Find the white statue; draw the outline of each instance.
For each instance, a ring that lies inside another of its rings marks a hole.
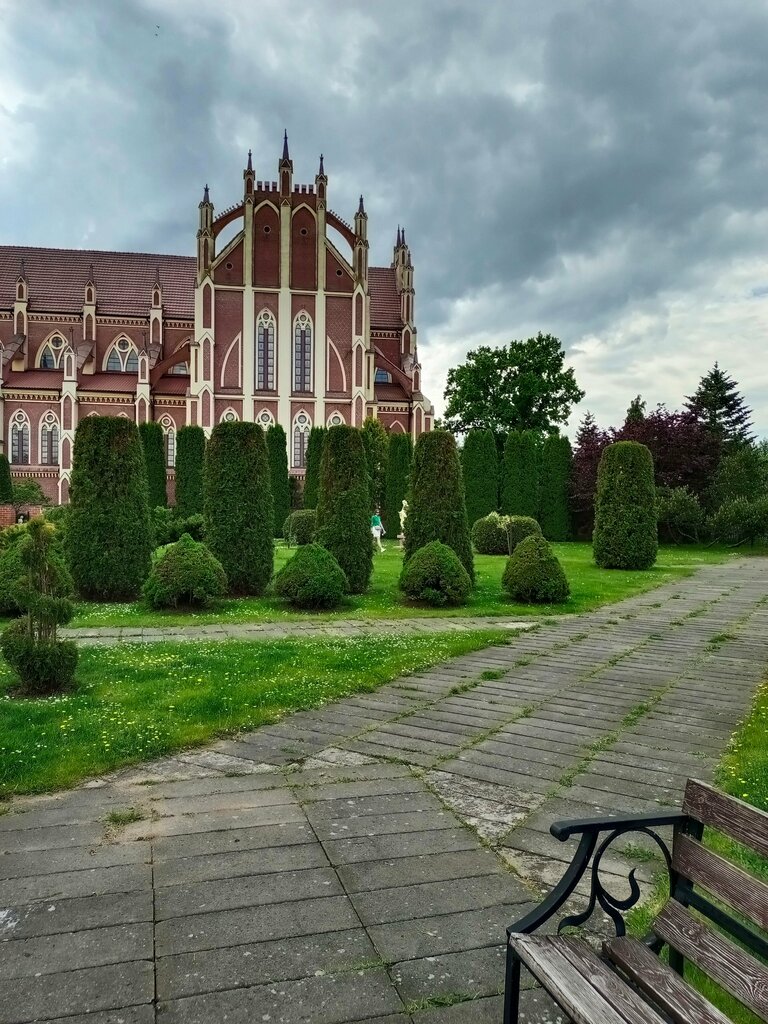
[[[399,513],[400,531],[398,538],[400,542],[400,549],[404,548],[405,530],[405,525],[408,513],[408,502],[404,498]]]

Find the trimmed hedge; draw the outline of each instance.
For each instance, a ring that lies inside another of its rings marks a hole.
[[[454,549],[474,585],[474,567],[470,535],[467,520],[460,460],[453,435],[443,429],[420,434],[415,446],[412,465],[404,560],[408,561],[416,551],[433,541],[439,541]]]
[[[370,500],[365,452],[360,431],[345,425],[330,427],[324,439],[317,507],[317,526],[316,541],[333,554],[348,579],[350,593],[364,593],[371,579],[373,554],[369,504]]]
[[[70,491],[70,508],[65,539],[65,550],[77,590],[84,596],[96,600],[127,600],[137,597],[149,571],[153,539],[149,511],[147,481],[143,450],[136,425],[123,417],[88,417],[81,420],[75,435]]]
[[[146,422],[140,424],[138,429],[142,444],[146,467],[148,490],[148,497],[150,508],[167,506],[166,470],[165,459],[164,440],[162,428],[158,422]]]
[[[393,537],[400,535],[400,513],[403,500],[407,498],[413,450],[412,435],[404,433],[394,433],[390,435],[383,521],[386,532]]]
[[[534,518],[526,516],[507,516],[505,522],[508,541],[508,552],[513,553],[518,545],[526,538],[531,535],[542,536],[542,531],[540,525]]]
[[[501,516],[496,511],[476,520],[471,529],[471,539],[475,549],[479,554],[490,555],[505,555],[509,553],[509,545],[506,526],[509,517]]]
[[[367,417],[362,425],[361,433],[365,449],[370,491],[370,507],[371,511],[384,508],[389,450],[389,435],[379,419],[372,417]]]
[[[183,607],[201,607],[209,604],[212,599],[224,596],[227,591],[227,579],[223,567],[203,543],[197,542],[186,532],[177,542],[169,545],[155,563],[143,588],[143,596],[153,608]]]
[[[301,509],[293,512],[285,519],[283,526],[283,536],[289,546],[302,546],[312,543],[316,532],[317,524],[317,514],[315,509]]]
[[[270,484],[272,492],[274,511],[275,537],[282,536],[283,525],[290,511],[290,497],[287,446],[286,434],[282,426],[275,424],[268,428],[266,435],[270,470]]]
[[[13,491],[9,460],[5,454],[0,454],[0,503],[6,504],[13,502]]]
[[[308,438],[305,461],[305,474],[303,500],[304,508],[315,508],[318,500],[322,453],[326,432],[326,427],[312,427]]]
[[[505,444],[502,474],[502,482],[500,506],[503,514],[527,516],[534,518],[538,515],[540,482],[541,456],[541,448],[540,437],[534,430],[510,431]]]
[[[402,569],[399,582],[400,588],[410,599],[423,602],[436,607],[448,605],[455,606],[465,604],[472,590],[472,580],[458,557],[452,548],[438,541],[434,541],[415,551]]]
[[[599,567],[622,569],[648,569],[656,562],[658,539],[653,459],[647,447],[635,441],[620,441],[607,446],[601,456],[598,472],[593,547],[595,562]]]
[[[490,429],[473,429],[468,432],[461,453],[462,469],[468,522],[471,527],[480,519],[498,510],[498,485],[499,465],[495,437]]]
[[[175,479],[175,497],[177,514],[183,518],[203,513],[203,476],[205,447],[206,443],[203,429],[198,426],[182,426],[177,433]]]
[[[513,600],[526,603],[545,604],[562,603],[569,598],[570,588],[563,569],[548,543],[541,534],[531,534],[519,543],[508,560],[502,579],[502,585]]]
[[[317,544],[309,543],[299,549],[283,567],[275,578],[274,588],[277,595],[288,600],[291,604],[299,608],[310,610],[335,608],[342,602],[349,586],[346,575],[333,555],[325,548]]]
[[[206,544],[223,567],[232,592],[238,595],[261,595],[271,579],[273,567],[273,508],[266,441],[261,427],[255,423],[235,421],[218,423],[214,428],[206,448],[204,479],[204,511]]]
[[[549,435],[544,440],[541,447],[541,466],[538,520],[543,534],[549,541],[564,541],[569,539],[571,533],[570,514],[570,487],[573,463],[573,455],[570,443],[567,437],[558,435]]]

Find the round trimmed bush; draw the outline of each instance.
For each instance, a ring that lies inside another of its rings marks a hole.
[[[153,608],[178,607],[199,607],[207,605],[212,599],[224,596],[227,589],[227,578],[222,565],[202,543],[196,541],[188,534],[184,534],[177,542],[167,546],[153,567],[143,589],[144,597]]]
[[[346,575],[335,558],[326,548],[314,543],[307,543],[299,549],[277,574],[274,585],[275,593],[297,607],[310,610],[336,608],[342,601],[349,586]]]
[[[540,526],[536,519],[528,516],[509,516],[505,518],[508,543],[507,551],[513,553],[518,545],[529,536],[543,536],[542,531]]]
[[[471,539],[476,551],[480,554],[489,555],[504,555],[509,553],[509,544],[507,534],[506,523],[510,517],[505,517],[496,512],[491,513],[475,521],[471,530]]]
[[[596,564],[603,568],[633,570],[649,569],[655,563],[658,549],[658,534],[653,460],[649,448],[635,441],[620,441],[607,446],[601,456],[598,471],[593,549]]]
[[[526,603],[545,604],[563,603],[569,597],[570,588],[563,569],[548,543],[541,534],[531,534],[519,543],[508,560],[502,579],[503,586],[513,600]]]
[[[417,550],[403,567],[399,582],[400,589],[412,600],[421,601],[433,606],[455,606],[465,604],[472,590],[472,580],[458,557],[452,548],[438,541],[433,541]]]
[[[4,658],[19,676],[24,691],[30,695],[41,696],[59,692],[72,684],[78,659],[78,649],[72,640],[49,640],[35,639],[30,633],[27,617],[9,624],[0,636],[0,650]]]
[[[283,526],[283,536],[289,546],[302,546],[312,543],[316,531],[317,521],[316,509],[312,508],[295,510],[286,519]]]

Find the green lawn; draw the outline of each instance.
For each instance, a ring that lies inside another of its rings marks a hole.
[[[210,741],[216,737],[276,721],[289,712],[312,707],[356,692],[372,690],[398,676],[510,638],[510,632],[486,630],[444,634],[401,635],[397,633],[353,639],[315,638],[261,642],[215,641],[81,648],[76,693],[42,700],[15,699],[9,695],[14,680],[6,664],[0,665],[0,798],[70,786],[120,766],[148,760]]]
[[[402,618],[416,616],[527,616],[585,612],[653,588],[674,579],[687,576],[703,564],[723,561],[736,555],[728,550],[697,546],[661,547],[656,565],[652,570],[635,572],[603,570],[593,565],[591,544],[573,542],[552,545],[571,583],[572,596],[566,604],[555,606],[530,606],[511,602],[502,591],[501,582],[506,560],[503,556],[476,556],[477,586],[468,604],[460,609],[436,609],[410,605],[403,601],[397,585],[402,563],[401,554],[394,545],[389,545],[385,554],[375,556],[373,579],[368,592],[362,596],[349,598],[340,609],[316,618]],[[261,598],[227,599],[202,612],[154,611],[142,603],[81,603],[71,625],[77,627],[115,626],[142,627],[200,624],[287,621],[309,617],[286,608],[284,602],[269,594]],[[281,544],[276,550],[275,569],[279,570],[293,552]]]

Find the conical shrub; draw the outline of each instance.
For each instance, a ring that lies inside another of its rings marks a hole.
[[[359,430],[343,425],[329,428],[324,439],[320,470],[315,541],[333,554],[346,576],[351,594],[364,593],[371,578],[373,553],[369,506],[370,498],[366,457],[362,438]]]

